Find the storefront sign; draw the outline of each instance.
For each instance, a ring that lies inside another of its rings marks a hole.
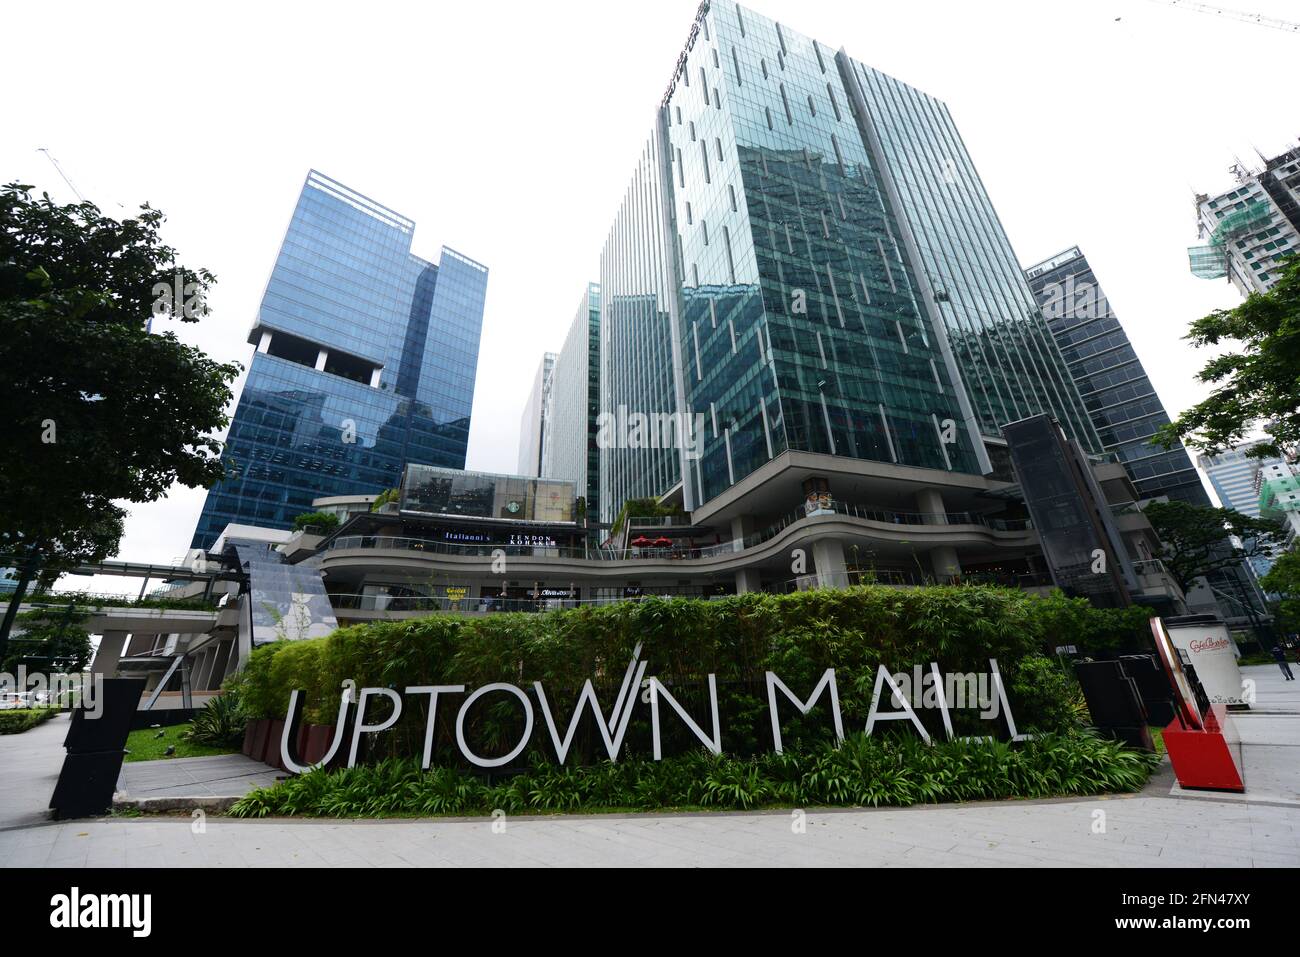
[[[710,712],[705,728],[694,719],[656,676],[646,677],[648,662],[640,659],[641,645],[636,647],[608,717],[602,708],[591,679],[586,680],[563,735],[541,682],[533,682],[537,705],[523,688],[503,681],[480,686],[465,697],[455,716],[455,737],[461,755],[472,764],[484,768],[503,767],[520,756],[531,742],[538,709],[560,764],[565,763],[586,710],[590,709],[610,761],[617,761],[637,702],[646,702],[650,710],[653,758],[662,759],[661,733],[662,707],[665,703],[703,746],[716,755],[722,753],[722,729],[715,674],[707,675]],[[298,728],[305,702],[299,689],[292,691],[280,746],[285,768],[302,774],[335,760],[347,740],[347,768],[355,764],[363,735],[382,732],[394,726],[403,712],[403,695],[393,688],[377,687],[362,688],[355,696],[348,686],[341,695],[333,740],[326,755],[315,765],[302,764],[297,750]],[[939,709],[946,738],[953,739],[952,702],[943,688],[955,685],[933,662],[928,669],[932,677],[924,701],[907,693],[882,663],[878,669],[864,733],[871,735],[878,722],[907,721],[928,744],[932,741],[914,706]],[[507,754],[486,758],[475,751],[465,735],[466,717],[480,698],[514,698],[524,721],[521,735]],[[807,699],[803,699],[773,672],[766,672],[765,681],[775,751],[783,751],[779,711],[792,705],[806,717],[824,695],[827,700],[837,742],[845,738],[834,668],[826,669]],[[422,767],[430,767],[440,696],[465,693],[464,684],[405,687],[405,696],[428,696]],[[990,658],[990,678],[997,705],[987,713],[1003,715],[1012,741],[1027,740],[1017,730],[996,660]],[[392,713],[373,724],[366,723],[367,706],[373,698],[388,698]],[[899,710],[881,711],[882,697],[888,688],[888,701]],[[348,734],[349,716],[355,701],[355,714]]]

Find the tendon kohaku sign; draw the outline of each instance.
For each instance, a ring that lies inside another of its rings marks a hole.
[[[648,662],[641,658],[642,645],[637,645],[608,714],[602,706],[591,678],[586,679],[567,724],[562,728],[563,714],[557,715],[540,680],[531,683],[536,702],[523,687],[503,681],[485,684],[465,695],[454,715],[454,736],[459,753],[472,765],[489,769],[509,765],[529,747],[538,724],[543,725],[560,765],[567,761],[585,714],[589,712],[610,761],[618,761],[637,703],[648,705],[653,759],[663,759],[662,724],[671,714],[713,755],[723,752],[723,736],[716,675],[707,674],[708,716],[698,722],[657,676],[646,676]],[[917,712],[937,710],[946,739],[955,739],[952,710],[975,707],[984,721],[1004,717],[1011,741],[1023,741],[1030,737],[1018,732],[996,660],[990,658],[988,674],[943,674],[935,662],[926,669],[918,665],[910,672],[891,674],[883,664],[878,667],[864,733],[870,735],[881,722],[907,721],[928,744],[933,738]],[[401,717],[406,698],[425,699],[428,707],[423,739],[422,768],[430,768],[438,720],[441,697],[466,693],[464,684],[419,685],[406,687],[403,693],[383,686],[359,689],[349,680],[341,694],[331,744],[318,762],[304,762],[297,751],[298,731],[305,702],[300,690],[292,691],[280,743],[284,768],[302,774],[331,763],[346,753],[345,766],[354,767],[364,737],[393,728]],[[781,714],[794,710],[807,717],[824,698],[837,742],[845,738],[835,668],[827,668],[805,699],[770,670],[763,676],[775,752],[783,751]],[[513,701],[521,719],[519,737],[505,754],[491,757],[478,753],[467,738],[466,727],[471,708],[489,696]],[[392,708],[382,719],[367,723],[368,704],[377,699],[386,699]]]

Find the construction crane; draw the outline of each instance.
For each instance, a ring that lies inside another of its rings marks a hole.
[[[1153,2],[1188,10],[1194,12],[1218,16],[1294,33],[1300,33],[1300,23],[1293,22],[1253,13],[1182,0],[1150,0]]]
[[[60,165],[47,148],[38,148],[38,152],[44,153],[47,158],[72,191],[82,203],[87,202],[85,198],[65,173]]]

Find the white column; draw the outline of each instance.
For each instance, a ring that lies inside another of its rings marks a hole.
[[[380,382],[382,370],[382,367],[375,367],[372,371],[370,382],[370,388],[380,388]]]
[[[325,370],[328,357],[328,351],[322,347],[318,353],[315,368],[320,371],[324,371]]]
[[[266,329],[262,329],[261,336],[257,349],[261,353],[267,353],[272,339],[272,334],[270,330]]]

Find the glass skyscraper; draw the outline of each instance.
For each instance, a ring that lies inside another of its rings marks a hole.
[[[599,453],[598,444],[599,386],[600,286],[591,282],[583,296],[561,350],[555,358],[549,394],[549,406],[544,421],[541,477],[574,481],[588,511],[592,515],[599,514]]]
[[[728,0],[705,1],[699,12],[602,255],[601,410],[610,415],[681,413],[704,422],[702,442],[688,454],[666,442],[655,448],[602,448],[601,517],[608,522],[625,499],[671,493],[678,484],[688,511],[708,502],[787,449],[980,476],[1006,468],[1000,425],[1048,411],[1088,450],[1097,450],[1097,437],[944,104]]]
[[[1171,421],[1084,254],[1077,246],[1026,269],[1026,275],[1077,386],[1105,451],[1115,454],[1130,475],[1142,499],[1163,496],[1201,506],[1212,504],[1187,451],[1181,446],[1166,450],[1150,444],[1157,430]]]
[[[405,462],[464,468],[488,271],[486,267],[444,246],[437,265],[410,254],[414,222],[316,171],[309,172],[248,340],[257,346],[222,454],[228,475],[209,491],[191,546],[206,549],[230,522],[285,529],[320,496],[379,492],[398,485]]]

